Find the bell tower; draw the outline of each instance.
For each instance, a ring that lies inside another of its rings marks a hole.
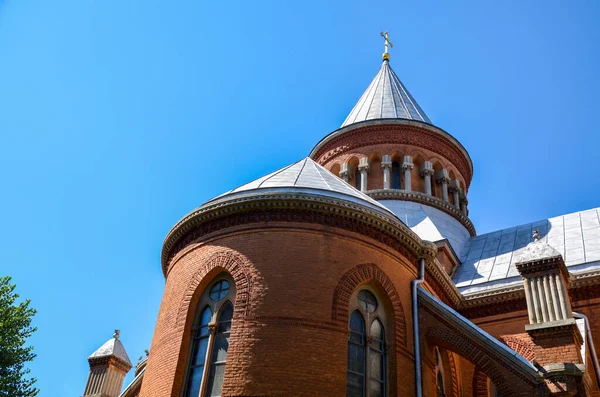
[[[384,42],[383,60],[378,72],[340,127],[322,139],[311,151],[310,157],[325,168],[387,207],[424,240],[435,241],[442,253],[440,258],[449,273],[462,259],[467,241],[477,233],[469,217],[467,194],[473,174],[473,165],[468,153],[458,140],[432,122],[392,69],[388,49],[393,47],[388,32],[381,32]]]

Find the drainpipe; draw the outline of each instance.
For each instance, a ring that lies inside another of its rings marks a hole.
[[[591,331],[588,318],[584,315],[580,313],[572,312],[574,318],[579,318],[584,320],[585,327],[586,331],[586,337],[593,363],[597,384],[600,388],[600,367],[594,345]]]
[[[413,325],[414,349],[415,371],[416,397],[422,397],[422,381],[420,349],[419,326],[418,306],[417,289],[418,285],[424,282],[425,272],[425,259],[421,258],[419,261],[419,269],[418,278],[411,281],[412,295],[412,303]]]

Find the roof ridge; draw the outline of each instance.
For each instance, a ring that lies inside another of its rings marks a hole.
[[[306,165],[306,159],[308,158],[305,158],[302,160],[299,161],[303,161],[302,167],[298,173],[295,180],[293,184],[293,186],[296,186],[298,181],[298,180],[302,174]]]
[[[342,127],[368,120],[385,119],[403,119],[420,121],[431,124],[430,120],[403,83],[398,77],[391,67],[388,60],[384,60],[379,70],[367,88],[363,93],[342,124]]]

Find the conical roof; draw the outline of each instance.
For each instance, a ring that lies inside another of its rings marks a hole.
[[[350,113],[344,122],[341,127],[367,120],[382,119],[404,119],[420,121],[431,124],[430,120],[391,68],[388,60],[384,60],[382,65],[379,71]]]
[[[259,195],[272,193],[283,190],[303,191],[317,195],[331,196],[362,204],[366,206],[396,217],[390,210],[364,193],[351,186],[308,157],[301,160],[223,194],[207,202],[204,206],[213,204],[217,201],[240,195]]]
[[[115,357],[131,367],[132,365],[123,345],[118,338],[119,335],[117,331],[114,337],[105,343],[91,355],[88,358],[89,361],[96,359],[111,357]]]

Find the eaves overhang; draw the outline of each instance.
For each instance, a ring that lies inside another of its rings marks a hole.
[[[528,361],[523,357],[495,338],[431,294],[421,287],[419,287],[417,292],[420,305],[425,305],[427,309],[435,312],[446,320],[450,322],[471,338],[481,342],[490,348],[491,350],[517,373],[533,382],[538,382],[542,377],[538,370]]]
[[[288,187],[248,190],[219,197],[210,201],[186,215],[169,231],[163,244],[161,259],[163,274],[167,275],[170,260],[177,251],[176,246],[199,239],[203,233],[193,235],[192,232],[209,223],[240,215],[264,214],[270,211],[309,212],[324,214],[329,217],[345,218],[355,224],[375,229],[387,238],[400,242],[408,255],[414,258],[426,258],[431,262],[436,256],[436,246],[432,243],[424,241],[390,211],[380,206],[350,195],[317,189]],[[256,215],[256,221],[261,222],[261,215]]]

